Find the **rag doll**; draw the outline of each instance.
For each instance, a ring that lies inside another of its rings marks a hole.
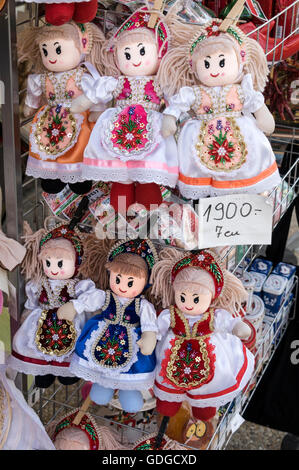
[[[71,362],[70,369],[75,375],[93,383],[90,392],[91,400],[100,405],[108,404],[117,390],[120,403],[124,411],[131,413],[139,411],[143,406],[142,390],[148,390],[153,386],[156,361],[154,352],[157,332],[156,313],[154,306],[144,297],[143,293],[148,287],[148,282],[151,271],[157,257],[155,249],[151,242],[145,239],[137,239],[118,242],[111,247],[111,240],[98,240],[92,235],[86,241],[84,249],[87,257],[85,273],[95,280],[101,289],[91,295],[86,294],[83,304],[72,299],[73,312],[79,314],[83,308],[88,311],[101,310],[86,323],[76,344],[76,348]],[[62,309],[70,307],[66,304]]]
[[[121,26],[102,50],[103,58],[102,63],[106,64],[105,71],[106,76],[83,77],[82,88],[85,96],[79,97],[72,105],[72,112],[79,112],[95,103],[108,103],[113,97],[115,106],[107,109],[98,119],[84,153],[84,178],[112,182],[110,202],[116,211],[125,212],[131,204],[136,202],[145,206],[148,211],[151,204],[159,205],[162,201],[159,185],[175,187],[178,175],[177,148],[173,135],[165,139],[161,135],[163,95],[156,77],[162,57],[167,53],[169,46],[169,31],[167,25],[173,15],[169,14],[165,17],[159,12],[154,28],[150,28],[148,24],[151,16],[151,11],[144,7],[132,14]]]
[[[158,317],[159,340],[156,349],[157,364],[154,391],[157,398],[157,411],[166,417],[174,416],[180,408],[183,401],[187,401],[191,405],[193,417],[198,420],[207,421],[215,416],[218,407],[229,402],[242,391],[250,379],[254,368],[254,356],[242,343],[241,339],[247,338],[252,330],[240,318],[233,318],[247,294],[241,282],[233,275],[226,270],[221,268],[213,253],[203,250],[196,254],[186,253],[185,258],[177,249],[168,247],[160,252],[160,259],[154,266],[151,279],[152,285],[152,295],[161,297],[163,307],[167,307]]]
[[[78,380],[69,370],[70,359],[75,347],[76,341],[86,320],[87,311],[83,308],[70,322],[66,316],[60,315],[59,308],[71,299],[76,299],[79,305],[81,296],[90,295],[96,290],[93,281],[86,279],[80,280],[79,270],[84,264],[82,240],[82,235],[78,229],[62,223],[56,224],[50,228],[52,217],[45,220],[45,228],[33,233],[28,225],[26,225],[25,246],[27,250],[22,266],[22,271],[28,281],[26,285],[26,297],[25,308],[29,313],[14,336],[11,355],[7,363],[17,371],[36,376],[35,383],[37,387],[46,388],[52,384],[57,376],[60,382],[66,385],[74,383]]]
[[[84,194],[91,189],[92,181],[83,181],[82,170],[83,152],[89,138],[92,127],[88,112],[76,113],[71,113],[70,108],[73,100],[82,94],[82,79],[88,72],[83,60],[88,60],[91,68],[95,62],[100,69],[99,55],[104,39],[104,35],[98,27],[90,23],[77,25],[74,21],[60,26],[44,25],[40,27],[30,27],[21,32],[19,40],[19,62],[30,62],[35,73],[29,75],[24,110],[25,118],[39,109],[34,118],[30,132],[29,153],[26,171],[27,175],[42,179],[42,187],[44,191],[55,194],[61,191],[68,182],[72,191],[77,194]],[[93,108],[94,113],[99,109]]]
[[[60,26],[72,20],[78,23],[86,23],[92,21],[95,17],[97,12],[98,2],[97,0],[69,0],[65,1],[59,0],[35,0],[34,3],[41,3],[45,4],[45,17],[46,23],[57,26]],[[24,0],[28,3],[33,3],[32,0]]]
[[[209,196],[219,196],[235,193],[262,193],[270,190],[280,183],[280,177],[272,148],[264,132],[271,135],[275,126],[273,117],[264,103],[263,91],[267,80],[268,70],[265,54],[257,41],[249,38],[230,20],[214,19],[202,26],[190,25],[180,26],[181,44],[177,45],[163,58],[158,73],[157,79],[163,90],[169,96],[168,105],[164,112],[162,132],[166,139],[177,130],[177,120],[190,110],[195,118],[187,120],[180,130],[178,141],[179,173],[178,185],[182,196],[193,200]]]

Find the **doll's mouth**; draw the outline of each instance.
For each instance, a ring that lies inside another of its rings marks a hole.
[[[140,63],[136,64],[133,63],[133,66],[136,67],[140,66],[141,65],[141,61]]]
[[[193,307],[190,308],[186,307],[185,306],[186,310],[190,311],[193,310]]]
[[[209,74],[214,78],[218,77],[219,76],[219,72],[218,74],[211,74],[213,73]]]
[[[124,291],[120,289],[118,290],[122,293],[126,293],[127,291],[126,290]]]
[[[51,64],[55,64],[57,61],[58,60],[53,61],[49,60],[49,61]]]
[[[58,273],[59,272],[55,273],[51,272],[52,275],[56,276]]]

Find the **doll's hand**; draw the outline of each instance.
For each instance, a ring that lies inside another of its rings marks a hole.
[[[73,100],[72,103],[70,110],[73,113],[79,113],[83,112],[87,110],[92,106],[95,104],[90,100],[83,94]]]
[[[137,345],[139,346],[140,350],[143,355],[151,355],[153,352],[155,348],[157,340],[156,337],[156,333],[154,332],[147,331],[142,333],[141,338],[138,342],[137,340]]]
[[[251,333],[251,331],[250,327],[241,320],[235,325],[235,326],[232,331],[232,333],[240,338],[245,340],[248,339]]]
[[[23,110],[23,114],[25,118],[32,116],[36,111],[36,109],[34,108],[29,107],[28,105],[24,104]]]
[[[256,123],[260,130],[264,132],[266,135],[270,135],[274,132],[275,128],[275,121],[273,116],[265,104],[259,110],[254,113],[256,119]]]
[[[62,306],[57,310],[57,315],[58,319],[65,320],[73,321],[73,320],[77,313],[74,307],[72,302],[68,302]]]
[[[174,116],[165,114],[166,115],[163,115],[162,127],[161,132],[163,137],[166,138],[175,134],[177,127],[176,123],[176,119]]]

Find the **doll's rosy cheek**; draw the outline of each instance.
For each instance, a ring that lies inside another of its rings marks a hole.
[[[64,269],[63,271],[62,269],[60,272],[61,275],[64,275],[65,273]]]
[[[152,64],[151,60],[149,58],[147,61],[146,59],[145,65],[148,66]]]

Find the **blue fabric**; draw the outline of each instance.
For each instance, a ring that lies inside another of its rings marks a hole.
[[[111,388],[106,388],[98,384],[93,384],[90,391],[90,397],[93,402],[99,405],[104,405],[108,404],[113,397],[115,391]]]
[[[143,406],[143,398],[141,392],[134,390],[119,390],[118,394],[120,403],[122,407],[123,410],[128,413],[135,413],[141,410]]]

